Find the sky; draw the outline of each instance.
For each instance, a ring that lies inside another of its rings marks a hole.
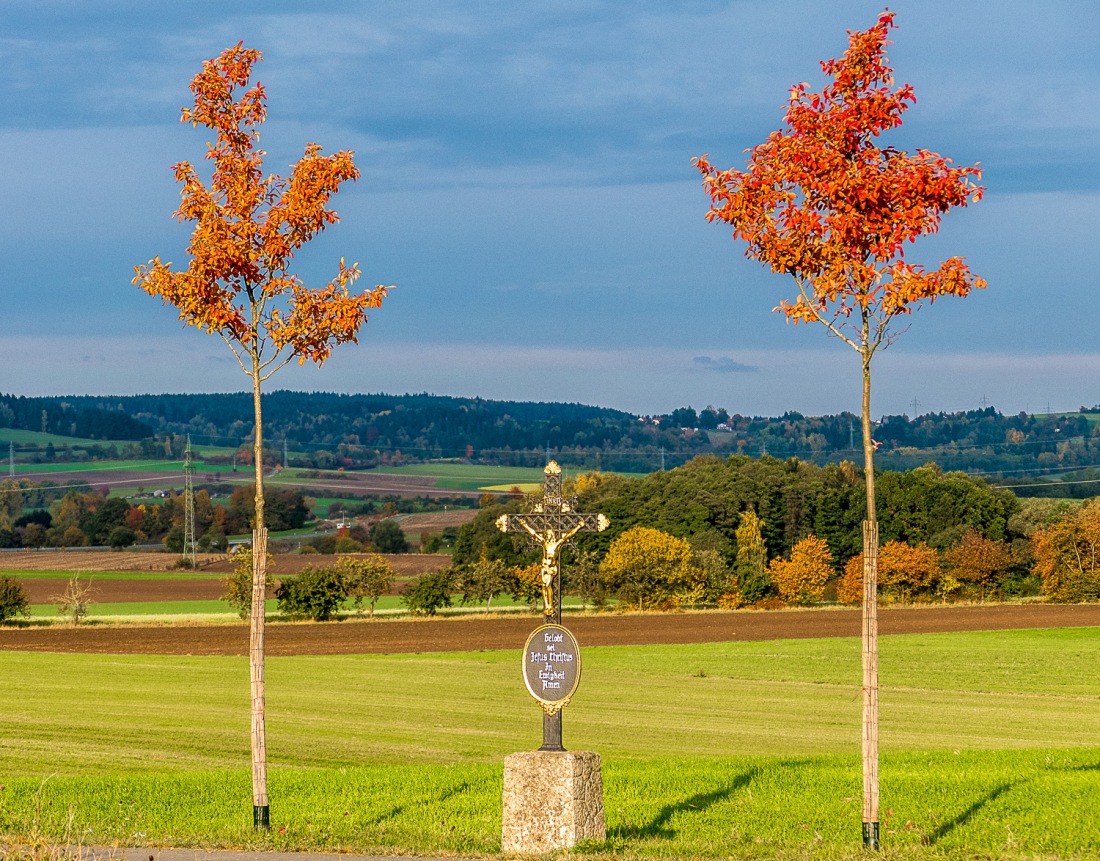
[[[261,133],[267,170],[285,174],[311,140],[329,152],[352,148],[362,175],[332,201],[342,220],[300,253],[295,270],[310,284],[325,284],[342,258],[361,264],[363,286],[394,285],[354,345],[339,346],[324,368],[287,366],[266,385],[271,389],[406,393],[585,403],[650,414],[711,405],[746,415],[859,411],[858,355],[819,326],[792,326],[772,310],[794,284],[747,259],[727,226],[705,222],[709,202],[691,158],[707,153],[717,167],[744,166],[745,152],[780,126],[791,85],[823,86],[819,61],[844,53],[848,30],[872,27],[884,4],[862,0],[688,0],[684,2],[363,2],[76,0],[0,1],[0,296],[0,392],[25,395],[240,391],[250,385],[222,340],[184,326],[174,310],[131,284],[135,266],[156,256],[185,267],[189,225],[172,217],[180,198],[170,165],[201,162],[209,132],[178,123],[190,80],[206,60],[239,41],[264,52],[256,76],[266,86],[269,115]],[[1100,6],[1092,0],[892,0],[897,24],[889,54],[898,81],[913,84],[918,100],[884,142],[902,149],[921,147],[983,169],[984,201],[949,213],[937,234],[912,245],[906,259],[929,265],[962,254],[988,289],[921,309],[874,365],[873,415],[996,408],[1006,413],[1072,410],[1100,403],[1100,331],[1097,326],[1100,208]]]

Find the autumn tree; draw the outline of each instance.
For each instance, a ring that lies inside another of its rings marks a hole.
[[[909,601],[915,598],[927,598],[931,596],[942,575],[942,569],[937,551],[922,542],[914,546],[902,541],[887,541],[877,550],[877,585],[879,593],[895,601]],[[866,563],[861,554],[851,558],[846,564],[843,576],[838,584],[838,600],[844,603],[859,603],[862,598]]]
[[[945,552],[944,558],[950,570],[951,577],[970,590],[976,591],[983,600],[989,592],[994,591],[1013,563],[1011,548],[1003,542],[990,540],[976,530],[968,530],[959,541]]]
[[[789,559],[775,558],[769,565],[769,574],[782,600],[790,604],[811,604],[821,600],[827,583],[834,573],[833,558],[827,542],[815,536],[809,536],[793,546]]]
[[[703,596],[706,583],[706,573],[693,564],[693,552],[689,542],[658,530],[645,527],[634,527],[624,532],[613,541],[601,565],[601,572],[610,591],[618,595],[625,603],[634,605],[640,610],[695,603]]]
[[[1064,602],[1097,601],[1100,597],[1100,499],[1095,499],[1082,507],[1032,534],[1032,548],[1035,560],[1034,571],[1041,579],[1043,593],[1053,600]]]
[[[981,198],[978,167],[957,167],[938,154],[920,148],[913,153],[878,145],[880,134],[900,125],[915,96],[911,85],[896,86],[885,54],[895,16],[887,10],[869,30],[850,32],[844,56],[821,63],[822,71],[832,79],[817,93],[804,82],[791,87],[784,126],[752,150],[746,170],[716,170],[705,156],[695,160],[712,203],[706,218],[732,225],[735,237],[748,243],[746,253],[775,272],[792,276],[796,288],[793,300],[782,299],[777,307],[792,323],[817,322],[859,354],[862,376],[862,429],[867,506],[864,534],[863,691],[863,835],[865,846],[879,846],[877,626],[876,571],[877,528],[871,424],[871,368],[873,356],[897,336],[892,324],[921,304],[944,295],[964,296],[985,283],[971,273],[961,257],[952,257],[931,270],[905,260],[905,244],[936,231],[945,212]]]
[[[136,270],[135,284],[179,309],[180,320],[223,338],[253,386],[255,486],[253,528],[253,590],[250,629],[251,728],[253,771],[254,821],[257,828],[269,827],[265,732],[264,639],[267,527],[264,510],[261,387],[276,371],[293,360],[323,364],[336,344],[355,341],[369,309],[379,306],[387,292],[385,286],[354,295],[349,288],[359,276],[358,265],[340,261],[336,275],[325,285],[311,290],[290,268],[296,251],[318,233],[339,219],[327,204],[342,184],[359,176],[350,150],[324,156],[318,144],[309,142],[289,177],[263,173],[263,151],[258,148],[259,128],[266,118],[266,94],[260,82],[249,86],[252,71],[262,54],[239,43],[206,63],[192,81],[193,105],[182,109],[182,121],[208,128],[214,136],[205,156],[213,164],[209,188],[189,161],[182,161],[172,168],[182,187],[177,219],[195,222],[188,248],[190,262],[184,271],[156,258]]]
[[[719,605],[736,607],[745,604],[753,604],[764,598],[772,590],[772,584],[767,572],[767,549],[762,535],[763,523],[754,509],[750,507],[741,514],[740,522],[735,532],[735,537],[737,546],[735,568],[736,589],[720,598]]]

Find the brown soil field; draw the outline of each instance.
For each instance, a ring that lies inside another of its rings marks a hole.
[[[444,554],[415,554],[379,554],[389,561],[397,577],[412,577],[430,571],[434,571],[451,564],[451,556]],[[273,566],[270,570],[273,577],[289,576],[298,573],[307,566],[320,567],[332,564],[336,560],[336,555],[312,554],[281,554],[273,556]],[[217,560],[201,566],[202,573],[227,574],[233,569],[227,557],[223,556]],[[355,558],[359,558],[369,554],[339,554]]]
[[[477,509],[457,509],[440,512],[429,512],[414,514],[403,518],[398,521],[403,531],[409,533],[441,532],[444,528],[461,526],[473,520],[478,513]]]
[[[532,616],[495,618],[271,624],[266,627],[266,650],[270,656],[428,652],[518,649],[541,620]],[[858,609],[752,611],[635,615],[595,615],[565,619],[567,625],[583,646],[667,644],[858,636],[860,628]],[[244,623],[220,626],[0,627],[0,650],[38,651],[68,653],[199,655],[246,655],[248,646],[248,627]],[[1089,626],[1100,626],[1100,604],[1082,605],[1030,604],[882,609],[879,616],[882,634],[919,633]]]
[[[178,560],[179,555],[161,552],[71,550],[45,549],[41,550],[23,550],[0,553],[0,570],[80,571],[85,572],[112,571],[162,572],[172,569]],[[226,558],[224,554],[197,554],[198,568],[203,569],[215,562]]]
[[[223,577],[231,571],[232,566],[224,555],[200,557],[201,574],[183,579],[161,580],[119,580],[95,575],[99,570],[150,572],[165,571],[177,557],[147,553],[131,553],[57,552],[29,555],[64,559],[53,565],[17,566],[26,570],[70,570],[86,572],[89,576],[91,600],[100,603],[206,600],[217,599],[224,593]],[[392,594],[403,594],[407,585],[407,579],[450,565],[451,557],[444,555],[418,554],[384,555],[390,562],[396,577]],[[275,556],[271,572],[274,579],[299,573],[307,566],[323,566],[332,563],[336,557],[316,554]],[[54,597],[65,589],[64,579],[19,578],[32,604],[54,603]],[[122,558],[123,564],[103,567],[121,557],[136,557],[132,559]],[[84,556],[96,558],[84,561]],[[160,560],[167,560],[157,568]],[[361,554],[346,554],[354,557]]]

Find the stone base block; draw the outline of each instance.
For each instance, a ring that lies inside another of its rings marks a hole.
[[[538,854],[572,847],[582,840],[592,839],[602,841],[606,839],[601,763],[599,753],[580,751],[532,751],[512,754],[506,757],[504,766],[502,850],[508,853]]]

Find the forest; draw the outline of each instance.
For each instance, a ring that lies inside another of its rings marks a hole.
[[[352,469],[442,459],[459,459],[483,464],[542,466],[549,457],[573,469],[645,473],[680,466],[700,454],[767,456],[823,465],[860,460],[857,416],[849,412],[812,418],[792,411],[777,417],[750,417],[709,406],[700,411],[685,406],[663,416],[640,416],[617,410],[576,404],[517,402],[429,395],[352,395],[279,391],[264,396],[271,462],[282,461],[284,445],[290,466]],[[909,470],[933,462],[943,469],[983,475],[1023,496],[1090,497],[1100,482],[1100,407],[1070,413],[1004,415],[991,407],[965,412],[883,417],[875,424],[876,463],[885,470]],[[0,394],[0,426],[104,441],[82,445],[15,443],[16,456],[29,460],[129,457],[178,459],[188,434],[198,449],[216,447],[224,452],[203,455],[213,461],[236,456],[241,463],[251,462],[252,406],[248,394],[167,394],[111,397],[28,398]]]

